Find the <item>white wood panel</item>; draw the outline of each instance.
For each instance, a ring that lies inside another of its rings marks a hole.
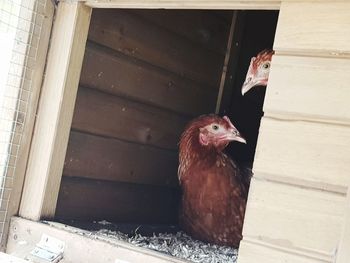
[[[309,53],[319,53],[332,56],[350,55],[350,1],[306,1],[302,2],[296,1],[284,1],[281,5],[274,45],[274,50],[278,51],[295,51]]]
[[[285,250],[278,247],[266,246],[262,244],[255,244],[244,240],[241,241],[239,251],[237,263],[282,263],[319,263],[332,262],[332,256],[316,255],[311,255],[307,253],[292,251]]]
[[[347,198],[347,203],[345,208],[346,212],[346,216],[344,222],[344,226],[343,226],[341,238],[337,253],[337,258],[336,263],[348,263],[350,258],[350,207],[350,188],[348,189]]]
[[[345,123],[350,124],[350,109],[349,105],[350,99],[350,59],[285,56],[275,55],[273,58],[270,76],[264,106],[265,116],[279,116],[282,118],[293,118],[311,120],[323,120],[329,122]]]
[[[274,9],[279,9],[281,0],[219,0],[215,1],[211,0],[142,0],[144,1],[138,0],[87,0],[86,3],[88,6],[96,8],[156,8],[179,9],[263,9],[271,10]]]
[[[333,254],[339,243],[344,213],[345,196],[324,191],[314,190],[306,188],[257,179],[252,179],[243,232],[244,238],[253,239],[273,245],[295,250],[329,255]]]
[[[20,212],[21,216],[35,220],[45,217],[49,218],[54,216],[68,139],[74,107],[75,100],[88,30],[91,12],[91,8],[87,7],[83,4],[78,2],[60,2],[56,13],[46,71],[46,76],[43,85],[39,105],[27,170],[25,183],[21,201]]]
[[[330,124],[296,121],[286,121],[273,119],[264,117],[261,124],[258,142],[253,169],[256,177],[266,178],[283,182],[317,188],[323,190],[333,191],[345,194],[349,182],[350,168],[350,127]]]
[[[0,262],[5,263],[28,263],[28,261],[21,259],[17,257],[12,256],[4,253],[0,252]]]

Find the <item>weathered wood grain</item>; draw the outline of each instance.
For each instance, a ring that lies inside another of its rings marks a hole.
[[[333,254],[335,249],[338,245],[344,216],[345,195],[338,194],[283,184],[257,179],[253,179],[250,189],[243,232],[244,237],[252,240],[256,240],[285,248],[307,252],[316,252],[327,255]]]
[[[59,196],[55,217],[58,219],[93,220],[106,220],[114,222],[143,223],[176,223],[177,216],[178,191],[171,188],[128,183],[119,183],[107,181],[96,180],[92,180],[81,178],[76,178],[63,176]]]
[[[160,107],[191,116],[196,116],[205,113],[209,113],[214,111],[217,94],[217,90],[212,89],[204,84],[202,85],[198,83],[152,66],[147,63],[143,63],[139,60],[134,59],[122,55],[118,52],[113,52],[100,46],[91,43],[87,45],[80,81],[80,85],[93,88],[115,95],[118,95],[130,98],[145,103]]]
[[[136,183],[141,184],[177,187],[178,183],[177,175],[178,155],[176,151],[170,151],[133,143],[107,138],[71,131],[68,146],[63,173],[68,176],[114,181]]]
[[[168,149],[177,149],[177,144],[181,133],[187,121],[187,119],[172,113],[166,112],[160,109],[110,95],[86,88],[80,88],[78,92],[72,124],[72,128],[81,131],[120,139],[143,144],[155,146]]]
[[[231,19],[233,11],[220,11],[216,12],[211,10],[170,10],[166,9],[152,10],[136,10],[138,9],[129,11],[132,13],[142,17],[148,21],[154,22],[155,26],[163,27],[179,35],[184,37],[193,42],[205,47],[214,52],[225,55],[227,46],[228,34],[230,29],[230,25],[229,23]]]
[[[350,96],[349,90],[350,76],[350,60],[345,59],[289,56],[275,55],[273,58],[271,71],[264,106],[265,116],[277,116],[287,119],[289,118],[311,120],[319,120],[329,122],[337,122],[350,124],[350,110],[349,106]]]
[[[350,164],[350,128],[346,126],[330,125],[319,123],[292,121],[275,120],[266,117],[262,119],[253,170],[256,176],[298,185],[317,188],[323,190],[334,191],[345,195],[349,182]]]
[[[200,48],[196,45],[168,31],[156,26],[148,21],[137,16],[121,10],[101,10],[97,9],[93,12],[91,25],[89,33],[89,39],[100,44],[110,47],[126,55],[137,58],[172,72],[199,82],[212,86],[213,90],[218,89],[224,56]]]

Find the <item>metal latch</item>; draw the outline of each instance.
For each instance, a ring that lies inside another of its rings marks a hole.
[[[65,244],[64,242],[56,238],[43,234],[39,243],[37,243],[35,248],[31,251],[31,255],[38,257],[46,262],[50,262],[55,263],[60,261],[63,257],[63,255]]]

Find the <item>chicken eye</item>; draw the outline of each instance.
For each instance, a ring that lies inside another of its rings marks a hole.
[[[213,125],[212,126],[213,131],[214,130],[218,130],[219,128],[219,126],[215,124]]]
[[[270,63],[268,62],[266,63],[265,63],[262,65],[263,69],[268,69],[270,67]]]

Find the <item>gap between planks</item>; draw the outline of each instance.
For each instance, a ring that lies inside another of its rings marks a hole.
[[[314,123],[331,125],[343,127],[349,127],[350,129],[350,120],[344,119],[329,118],[325,118],[319,115],[320,116],[314,115],[304,115],[291,112],[275,111],[270,111],[272,110],[266,111],[265,109],[263,118],[270,119],[283,122],[307,122]]]

